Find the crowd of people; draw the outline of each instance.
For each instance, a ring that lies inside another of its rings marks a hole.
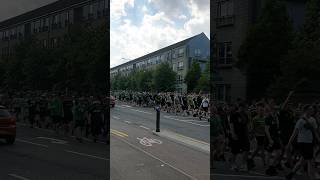
[[[311,180],[315,180],[319,174],[320,145],[320,103],[304,104],[295,105],[290,102],[290,98],[295,91],[291,91],[286,100],[282,103],[276,103],[274,99],[264,99],[248,104],[241,100],[232,104],[213,104],[212,109],[211,140],[214,148],[211,154],[215,161],[225,161],[230,164],[230,168],[234,171],[249,171],[255,168],[260,168],[264,167],[265,174],[272,176],[278,175],[280,171],[287,169],[284,173],[287,180],[293,179],[295,175],[300,173],[305,169],[307,177]],[[259,162],[264,165],[258,167]]]
[[[209,105],[210,103],[208,94],[201,93],[195,94],[197,93],[178,93],[172,92],[158,93],[144,92],[122,91],[117,91],[112,93],[116,99],[125,102],[130,103],[136,106],[145,107],[153,107],[158,106],[163,111],[169,113],[173,113],[177,115],[198,117],[200,121],[201,120],[205,119],[209,121],[210,111]]]
[[[93,141],[96,142],[99,136],[107,136],[109,129],[109,122],[106,114],[109,103],[106,97],[100,96],[90,96],[83,94],[52,92],[42,92],[38,91],[36,92],[13,92],[3,93],[0,98],[1,105],[3,105],[9,109],[16,117],[18,122],[29,123],[31,129],[32,128],[37,127],[51,129],[58,133],[63,133],[66,135],[75,135],[76,139],[81,142],[83,141],[83,137],[92,137]]]

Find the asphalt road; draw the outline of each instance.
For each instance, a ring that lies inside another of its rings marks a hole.
[[[129,179],[136,180],[186,180],[190,179],[205,180],[210,180],[210,171],[209,162],[210,156],[209,154],[173,141],[163,137],[157,136],[153,133],[154,127],[154,119],[155,114],[150,109],[133,107],[121,104],[118,104],[115,108],[111,109],[111,138],[110,151],[111,155],[110,162],[110,174],[112,180],[125,180]],[[161,129],[178,129],[178,132],[185,132],[184,136],[188,134],[183,128],[193,129],[193,131],[198,128],[204,129],[210,127],[204,126],[199,126],[179,121],[177,122],[168,119],[161,122]],[[194,137],[203,133],[193,132]],[[171,125],[174,127],[167,127]]]
[[[169,113],[161,112],[160,117],[160,128],[166,129],[183,135],[189,137],[209,143],[210,141],[210,123],[205,120],[200,121],[198,118],[177,116],[173,113]],[[151,129],[155,129],[156,125],[156,112],[154,109],[150,108],[134,107],[130,105],[117,101],[116,103],[116,107],[112,109],[111,118],[118,119],[120,116],[122,120],[125,120],[138,125],[144,126]]]
[[[97,143],[93,143],[88,139],[81,143],[77,142],[74,138],[55,134],[55,133],[49,130],[39,129],[32,129],[26,126],[18,125],[17,130],[17,138],[14,145],[6,145],[4,141],[0,141],[0,180],[50,180],[104,180],[109,179],[109,146],[101,142]]]

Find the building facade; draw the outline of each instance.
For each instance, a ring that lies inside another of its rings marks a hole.
[[[214,33],[214,67],[215,71],[214,76],[215,85],[214,100],[221,101],[234,102],[237,98],[246,99],[246,74],[234,66],[237,59],[237,55],[240,47],[246,36],[249,26],[253,24],[257,21],[266,0],[216,0],[211,2],[211,14],[213,25],[212,23],[211,33]],[[293,21],[293,25],[297,29],[303,25],[305,0],[296,0],[294,1],[286,1],[288,13]]]
[[[158,64],[166,62],[170,65],[177,74],[177,78],[176,89],[177,92],[187,92],[187,87],[185,83],[184,84],[184,79],[193,61],[198,61],[202,70],[203,70],[207,61],[209,60],[210,52],[210,41],[207,36],[203,33],[197,35],[164,48],[158,50],[138,58],[115,67],[111,68],[110,72],[110,76],[113,77],[118,74],[123,75],[127,75],[134,70],[145,70],[155,68]]]
[[[3,59],[8,58],[15,53],[14,49],[16,44],[28,38],[33,37],[40,41],[45,48],[53,48],[58,46],[63,37],[70,29],[74,25],[93,25],[106,24],[109,11],[108,6],[108,0],[60,0],[55,2],[31,11],[9,19],[4,21],[0,22],[0,58]]]

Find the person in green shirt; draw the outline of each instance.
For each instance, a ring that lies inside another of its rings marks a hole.
[[[80,142],[82,142],[82,132],[85,124],[84,115],[84,107],[81,105],[80,104],[78,100],[75,100],[72,108],[73,118],[73,120],[75,124],[75,131],[76,139]]]
[[[55,95],[52,100],[51,100],[49,104],[50,114],[52,118],[53,122],[54,129],[57,133],[58,132],[58,128],[60,128],[62,124],[63,114],[63,106],[61,98],[57,95]]]

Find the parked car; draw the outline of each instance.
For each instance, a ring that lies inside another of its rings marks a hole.
[[[16,134],[16,118],[8,111],[6,107],[2,106],[0,106],[0,139],[5,139],[7,144],[12,144],[15,142]]]
[[[114,96],[110,96],[110,105],[111,107],[115,107],[115,97]]]

